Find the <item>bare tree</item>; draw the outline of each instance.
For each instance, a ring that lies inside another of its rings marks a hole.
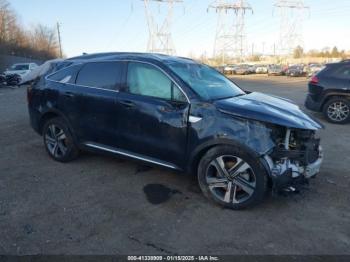
[[[18,55],[34,57],[42,59],[54,58],[58,56],[58,43],[55,29],[40,24],[28,32],[19,24],[16,13],[12,10],[8,0],[0,0],[0,51],[3,53],[17,54]]]
[[[11,27],[15,24],[17,19],[15,14],[14,13],[10,8],[10,7],[9,3],[5,0],[0,0],[0,43],[9,41]]]
[[[54,56],[57,56],[58,52],[58,43],[56,33],[54,29],[40,24],[34,28],[32,35],[32,45],[33,49],[34,47],[39,51],[46,52]]]

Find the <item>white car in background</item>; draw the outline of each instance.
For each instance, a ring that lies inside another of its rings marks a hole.
[[[236,72],[237,65],[226,65],[223,70],[224,72],[224,74],[235,74]]]
[[[259,65],[256,67],[256,71],[254,71],[258,74],[266,74],[268,73],[268,69],[267,65]]]
[[[22,77],[26,75],[33,70],[39,66],[35,63],[15,63],[17,64],[13,64],[9,69],[6,69],[5,73],[4,71],[4,75],[14,75],[16,74]]]
[[[36,67],[27,74],[25,76],[21,77],[20,85],[24,84],[28,84],[38,78],[44,75],[54,67],[60,62],[65,61],[62,59],[53,59],[45,62],[39,66]]]

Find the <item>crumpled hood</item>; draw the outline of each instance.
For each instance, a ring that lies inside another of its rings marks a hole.
[[[240,117],[256,120],[293,128],[315,130],[323,128],[322,124],[312,118],[306,114],[295,104],[286,99],[284,99],[256,92],[252,93],[240,96],[216,101],[215,104],[219,110],[225,113]]]

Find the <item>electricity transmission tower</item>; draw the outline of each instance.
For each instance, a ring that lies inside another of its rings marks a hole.
[[[303,25],[304,11],[309,9],[309,7],[305,6],[303,0],[277,0],[274,5],[274,8],[278,9],[280,17],[280,29],[279,42],[278,47],[280,55],[285,55],[292,54],[294,49],[299,45],[303,47],[302,23]]]
[[[182,2],[182,0],[144,0],[145,11],[149,30],[149,37],[147,49],[148,52],[157,53],[162,53],[170,55],[175,55],[175,49],[171,34],[173,14],[174,4],[177,3]],[[165,18],[160,22],[155,20],[155,16],[151,9],[151,2],[158,2],[159,6],[158,7],[159,9],[161,4],[167,4],[167,12]]]
[[[243,0],[229,1],[231,0],[217,0],[210,4],[208,8],[216,9],[218,16],[215,40],[214,47],[214,57],[220,57],[222,60],[222,64],[225,64],[227,60],[232,59],[236,59],[242,61],[247,51],[245,31],[245,16],[247,11],[253,12],[252,8],[247,1]]]

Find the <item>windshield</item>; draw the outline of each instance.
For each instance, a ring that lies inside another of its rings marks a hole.
[[[221,74],[207,65],[191,63],[185,63],[175,62],[171,61],[166,64],[179,76],[202,98],[206,100],[223,99],[221,98],[232,97],[245,94],[240,88]]]
[[[29,68],[29,64],[16,64],[12,66],[11,69],[12,70],[28,70]]]

